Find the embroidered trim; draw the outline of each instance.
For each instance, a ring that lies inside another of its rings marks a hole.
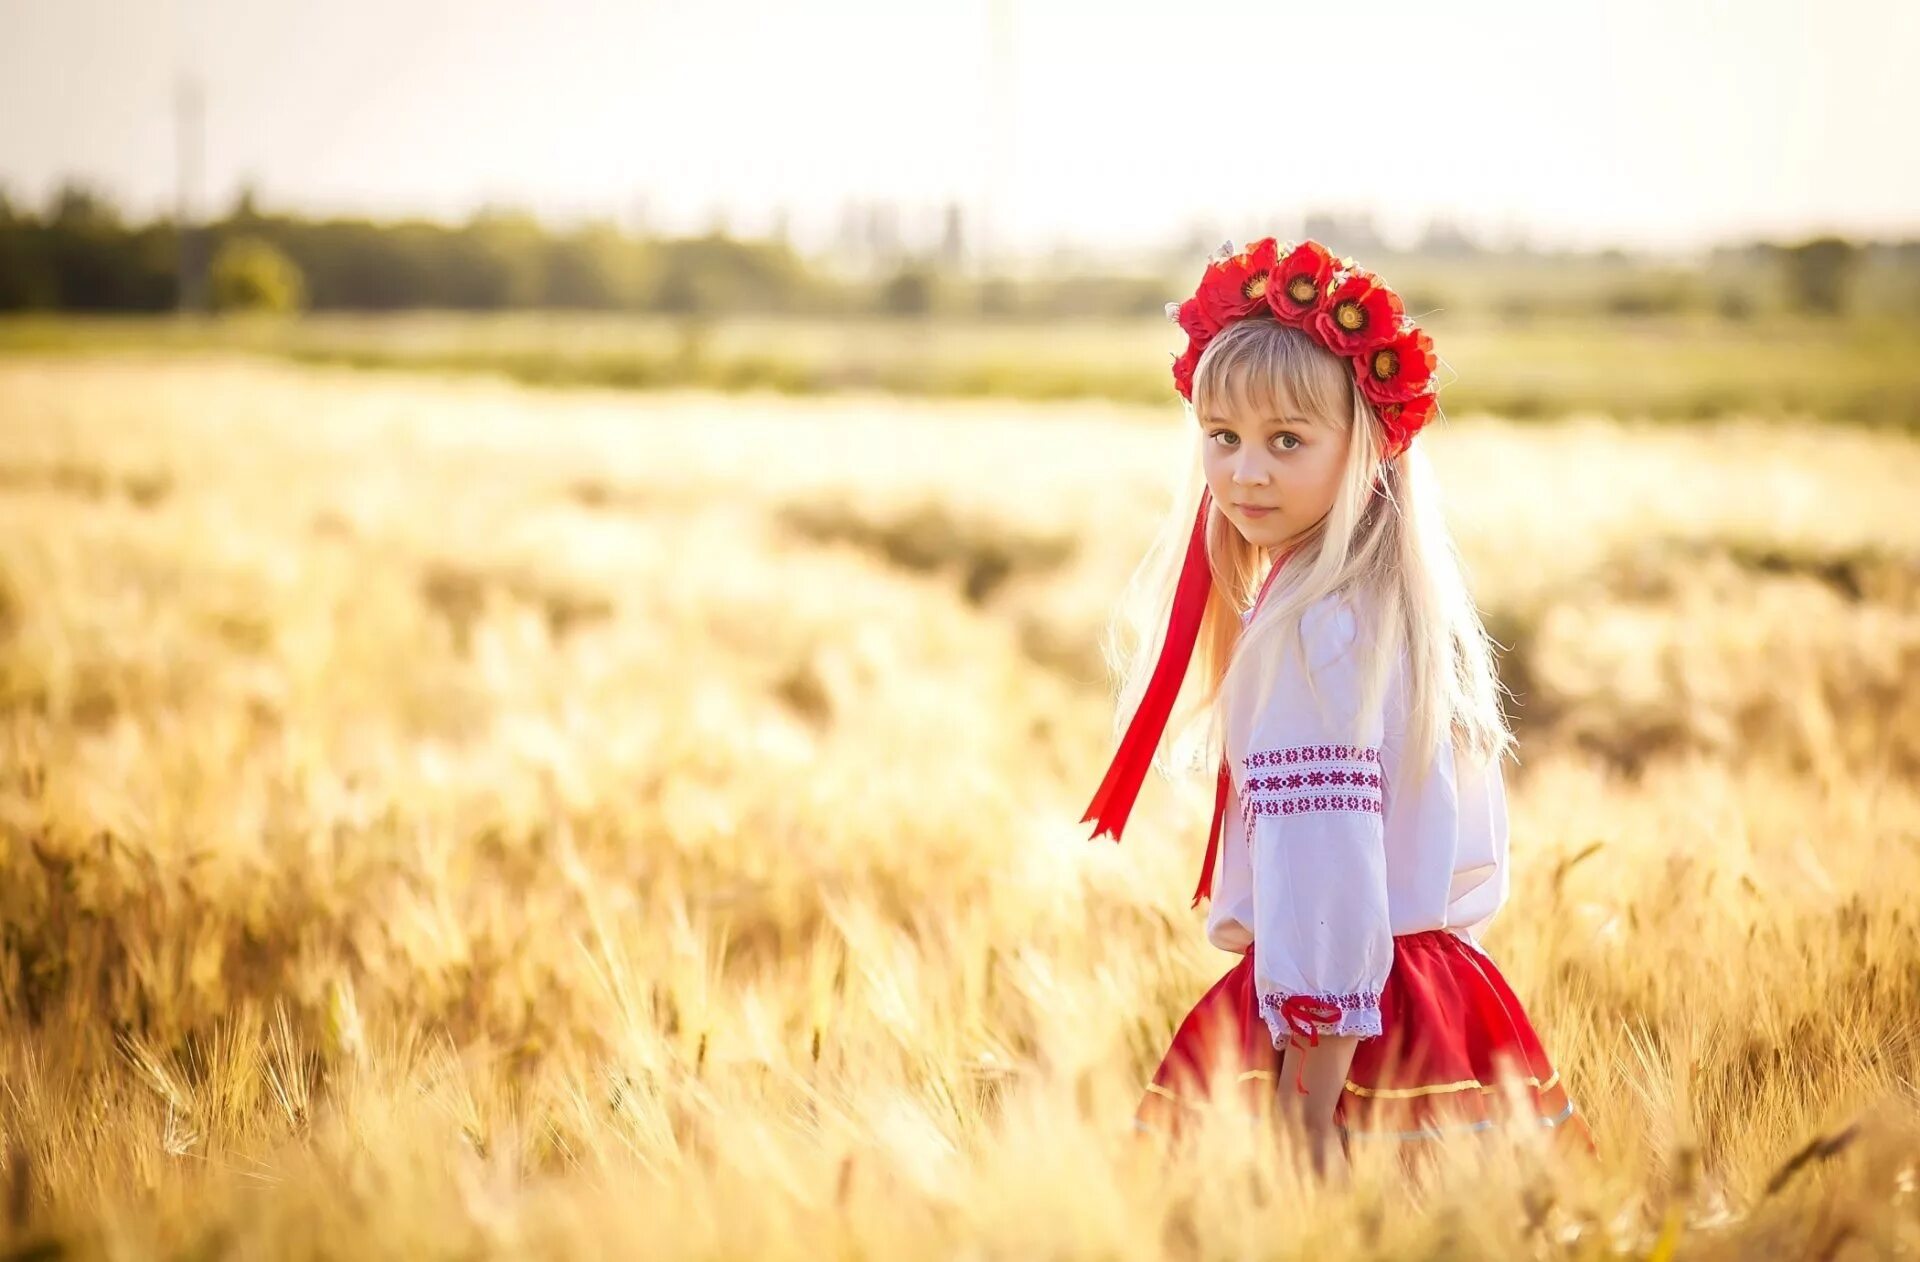
[[[1406,1131],[1375,1131],[1352,1129],[1337,1123],[1335,1129],[1349,1139],[1365,1139],[1418,1140],[1441,1139],[1450,1134],[1480,1132],[1492,1129],[1499,1123],[1496,1119],[1483,1119],[1474,1122]],[[1570,1097],[1565,1107],[1555,1114],[1538,1116],[1535,1120],[1544,1128],[1556,1127],[1570,1120],[1576,1112],[1574,1101]]]
[[[1243,813],[1247,815],[1285,815],[1342,810],[1375,813],[1381,812],[1381,804],[1376,797],[1341,794],[1329,795],[1317,794],[1295,798],[1254,798],[1249,800]]]
[[[1158,1095],[1178,1104],[1193,1108],[1203,1107],[1205,1096],[1187,1097],[1157,1082],[1147,1081],[1144,1088],[1146,1092]],[[1269,1081],[1278,1083],[1278,1074],[1274,1070],[1246,1070],[1237,1074],[1234,1081],[1238,1084],[1253,1081]]]
[[[1336,1122],[1335,1130],[1347,1139],[1385,1139],[1403,1141],[1443,1139],[1449,1134],[1483,1132],[1493,1128],[1495,1123],[1492,1118],[1460,1125],[1407,1131],[1370,1131],[1351,1128]],[[1570,1098],[1565,1107],[1556,1114],[1540,1116],[1536,1119],[1543,1128],[1551,1129],[1572,1119],[1576,1112],[1575,1104]],[[1156,1134],[1171,1134],[1162,1128],[1153,1126],[1137,1118],[1132,1123],[1137,1131]],[[1165,1089],[1149,1084],[1149,1090],[1178,1099]],[[1194,1107],[1192,1101],[1178,1100],[1183,1104]]]
[[[1319,1002],[1335,1005],[1341,1009],[1341,1018],[1335,1022],[1311,1022],[1320,1034],[1355,1035],[1363,1038],[1381,1035],[1383,1031],[1378,991],[1340,994],[1311,994],[1311,998]],[[1283,1047],[1293,1031],[1278,1010],[1289,996],[1284,994],[1262,994],[1259,1001],[1261,1013],[1273,1034],[1276,1047]]]
[[[1243,758],[1243,765],[1249,768],[1306,762],[1337,760],[1379,762],[1378,748],[1347,745],[1305,745],[1251,752]]]
[[[1246,773],[1240,796],[1243,827],[1251,840],[1255,816],[1344,811],[1383,814],[1382,779],[1377,748],[1342,744],[1297,746],[1253,751],[1242,759]]]
[[[1349,1080],[1343,1089],[1353,1095],[1386,1099],[1402,1099],[1472,1090],[1491,1092],[1501,1090],[1505,1084],[1500,1082],[1485,1084],[1476,1079],[1467,1079],[1451,1083],[1407,1088],[1375,1088],[1363,1087]],[[1510,1080],[1521,1086],[1530,1087],[1540,1093],[1549,1092],[1559,1081],[1559,1072],[1556,1068],[1544,1082],[1535,1076],[1517,1077]]]

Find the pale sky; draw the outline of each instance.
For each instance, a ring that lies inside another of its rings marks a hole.
[[[205,93],[205,154],[197,204],[220,209],[250,179],[269,208],[457,218],[485,200],[520,203],[555,219],[600,212],[627,221],[638,203],[657,228],[697,229],[723,210],[738,231],[761,231],[781,205],[802,245],[822,237],[847,199],[878,198],[926,209],[955,198],[976,214],[988,207],[1013,243],[1119,247],[1176,240],[1197,217],[1240,241],[1279,228],[1306,209],[1368,209],[1391,238],[1444,214],[1486,234],[1524,229],[1537,244],[1687,248],[1715,240],[1829,229],[1878,235],[1920,234],[1920,165],[1911,136],[1920,107],[1920,4],[1910,0],[1376,0],[1368,4],[1018,0],[714,0],[677,4],[569,0],[0,0],[0,188],[37,207],[65,175],[88,176],[139,216],[171,206],[176,190],[175,85],[182,69],[198,75]]]

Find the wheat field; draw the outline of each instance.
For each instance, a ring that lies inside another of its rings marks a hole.
[[[218,354],[20,355],[0,359],[0,1179],[6,1257],[1885,1257],[1920,1249],[1920,512],[1920,440],[1894,432],[1730,421],[1689,426],[1457,416],[1425,437],[1512,688],[1523,761],[1510,775],[1515,893],[1485,943],[1522,996],[1603,1151],[1597,1168],[1561,1168],[1529,1142],[1466,1149],[1417,1190],[1364,1162],[1348,1190],[1315,1186],[1290,1151],[1221,1118],[1171,1157],[1130,1132],[1131,1111],[1178,1018],[1228,966],[1187,905],[1212,783],[1150,781],[1125,844],[1089,843],[1079,818],[1112,745],[1096,637],[1188,450],[1173,408],[542,390],[483,380],[295,366]]]

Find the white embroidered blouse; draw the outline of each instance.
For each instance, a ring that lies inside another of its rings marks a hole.
[[[1393,937],[1433,929],[1451,930],[1478,950],[1480,934],[1506,900],[1508,824],[1503,780],[1497,762],[1483,768],[1456,765],[1452,746],[1444,741],[1418,794],[1399,792],[1404,712],[1402,669],[1392,670],[1380,707],[1361,717],[1356,740],[1352,723],[1362,688],[1356,618],[1337,593],[1310,606],[1301,617],[1302,640],[1315,691],[1311,693],[1291,647],[1283,653],[1272,692],[1227,726],[1227,753],[1237,804],[1229,803],[1207,926],[1208,939],[1225,951],[1252,951],[1260,1009],[1279,1049],[1290,1037],[1280,1006],[1300,994],[1340,1008],[1339,1021],[1315,1022],[1318,1032],[1369,1037],[1381,1034],[1380,994],[1394,957]]]

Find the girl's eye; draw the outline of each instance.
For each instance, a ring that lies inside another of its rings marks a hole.
[[[1283,451],[1292,451],[1302,445],[1300,439],[1292,433],[1283,433],[1276,436],[1275,440]],[[1230,431],[1216,430],[1209,437],[1222,443],[1222,445],[1230,447],[1238,443],[1238,437]]]

